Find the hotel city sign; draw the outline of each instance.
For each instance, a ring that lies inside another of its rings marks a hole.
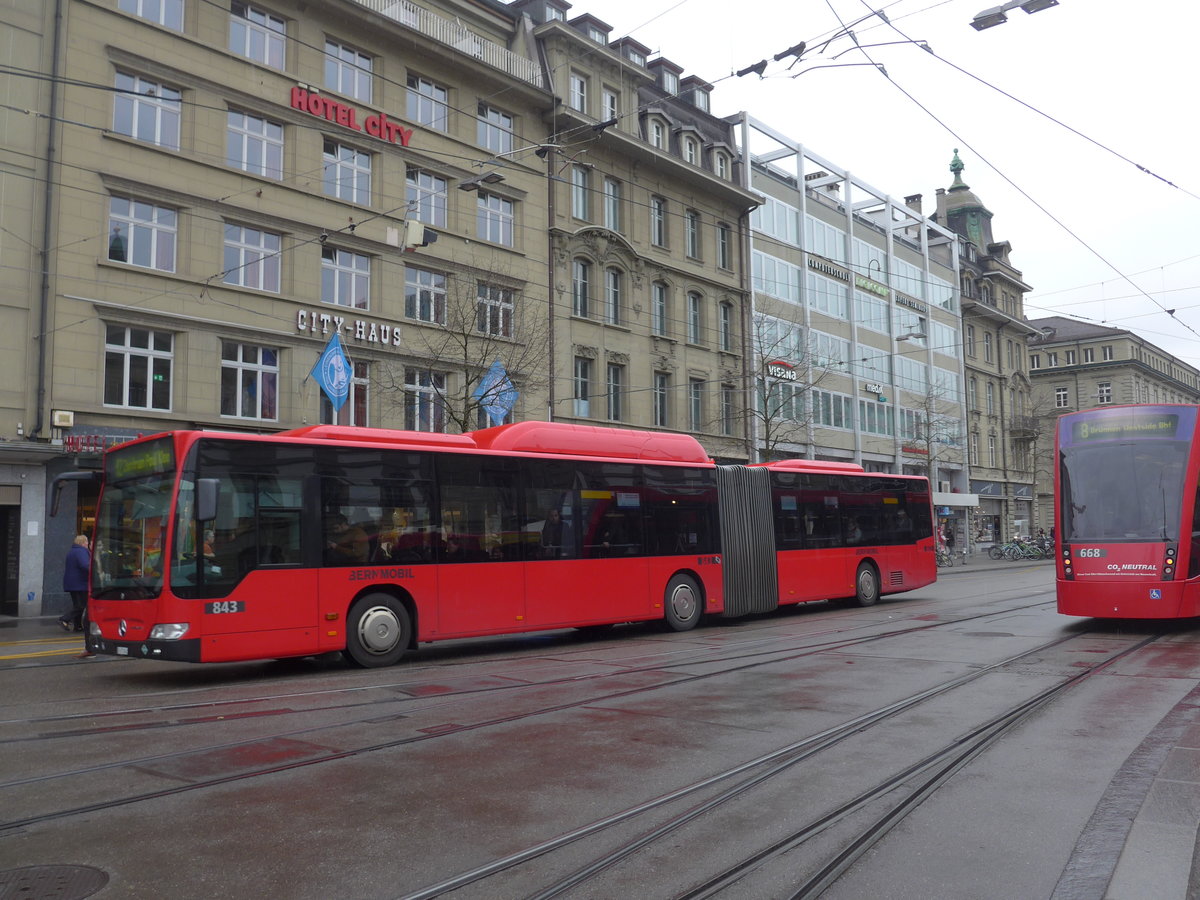
[[[364,131],[369,135],[391,143],[397,143],[408,148],[413,131],[389,119],[385,113],[367,115],[359,124],[359,110],[323,96],[317,91],[296,86],[291,88],[290,104],[293,108],[327,120],[345,128],[357,131]]]

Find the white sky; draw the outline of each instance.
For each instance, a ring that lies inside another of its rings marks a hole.
[[[1200,369],[1200,177],[1195,164],[1198,157],[1200,4],[1194,0],[1070,0],[1032,15],[1013,9],[1006,23],[977,33],[969,24],[976,14],[1002,0],[883,0],[879,4],[903,36],[874,16],[852,28],[862,45],[908,39],[927,42],[937,55],[971,74],[962,73],[910,43],[866,48],[866,54],[886,67],[892,83],[870,66],[825,68],[790,77],[854,46],[848,37],[837,38],[820,56],[815,52],[826,38],[873,9],[863,0],[579,0],[570,14],[592,13],[613,27],[612,39],[628,35],[714,85],[712,112],[723,117],[743,110],[896,199],[921,192],[927,216],[935,210],[935,190],[953,182],[948,167],[956,147],[965,165],[964,180],[993,214],[993,237],[1012,243],[1011,260],[1034,290],[1026,296],[1026,316],[1066,315],[1132,331]],[[802,63],[787,71],[791,59],[769,63],[764,76],[730,77],[732,73],[803,41],[810,45]],[[1082,134],[1082,138],[976,80],[987,82]],[[838,64],[866,60],[853,49],[836,60]],[[1120,155],[1162,177],[1144,174]],[[941,125],[897,87],[934,113]]]

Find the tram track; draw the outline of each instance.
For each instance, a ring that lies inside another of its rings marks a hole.
[[[0,820],[0,835],[35,824],[270,775],[446,737],[657,691],[758,667],[777,665],[816,654],[848,649],[869,643],[993,617],[1045,604],[1038,602],[994,611],[889,629],[872,634],[832,639],[797,647],[723,654],[692,648],[684,653],[688,658],[638,667],[501,686],[493,686],[437,696],[437,702],[424,705],[417,712],[448,707],[485,693],[582,684],[688,666],[722,666],[705,672],[666,679],[652,684],[598,693],[504,715],[486,717],[472,723],[324,753],[280,764],[259,767],[99,802]],[[397,698],[393,696],[355,705],[372,709],[374,714],[345,721],[260,734],[247,739],[190,747],[168,753],[122,758],[57,772],[48,772],[0,782],[0,792],[40,782],[66,781],[116,769],[140,768],[170,760],[258,745],[273,741],[309,737],[378,721],[382,706],[427,701],[424,697]],[[174,723],[159,719],[135,727],[158,730],[212,722],[222,716],[216,711],[227,706],[222,700],[173,706],[173,711],[208,710],[208,715]],[[69,737],[127,734],[133,726],[72,729]],[[278,699],[278,693],[257,698],[238,698],[231,707]],[[331,691],[335,694],[390,688],[386,685],[357,686]],[[31,736],[30,741],[62,740],[64,732],[45,736]],[[138,714],[129,708],[103,715],[126,716]],[[230,722],[251,717],[247,715],[229,715]],[[794,634],[770,640],[796,641]],[[280,711],[311,714],[311,709]],[[144,709],[161,713],[162,705]],[[7,720],[6,725],[21,724],[21,720]]]
[[[400,900],[429,900],[457,892],[617,826],[628,824],[653,812],[687,800],[740,775],[740,780],[603,853],[558,880],[527,896],[532,900],[548,900],[586,886],[610,869],[641,851],[668,840],[678,830],[732,801],[740,800],[783,773],[852,737],[934,698],[1027,659],[1086,636],[1086,632],[1055,639],[861,715],[839,725],[585,825],[564,834],[415,891],[400,894]],[[909,781],[931,772],[917,790],[854,841],[794,896],[813,898],[902,817],[896,813],[910,810],[998,738],[1067,689],[1159,639],[1153,635],[1123,649],[979,725],[960,738],[809,823],[678,896],[690,900],[715,896],[764,863],[781,855]]]

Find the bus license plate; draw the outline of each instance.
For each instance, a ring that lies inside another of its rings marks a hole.
[[[212,614],[240,613],[245,611],[245,601],[216,601],[206,604],[205,610],[207,614]]]
[[[128,655],[129,651],[128,647],[118,646],[116,649],[116,655]]]

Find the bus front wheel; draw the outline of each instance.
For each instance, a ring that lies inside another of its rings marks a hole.
[[[693,579],[686,575],[675,575],[667,585],[664,599],[665,621],[671,630],[681,632],[694,628],[700,620],[703,610],[703,602],[699,588]]]
[[[880,598],[880,586],[878,573],[874,565],[869,562],[864,562],[859,565],[855,579],[856,593],[852,603],[860,607],[868,607],[874,605]]]
[[[347,643],[345,654],[349,660],[360,666],[369,668],[390,666],[398,662],[409,645],[411,637],[411,621],[407,611],[399,601],[390,595],[377,593],[363,596],[352,605],[347,617]]]

